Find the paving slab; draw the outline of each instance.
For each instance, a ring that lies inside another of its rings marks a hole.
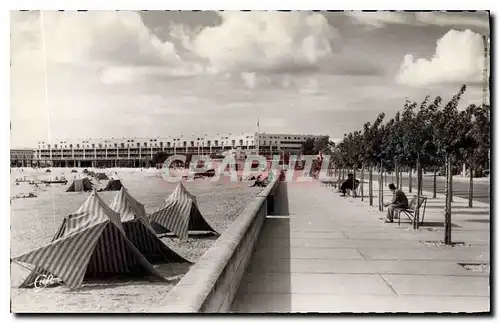
[[[399,295],[440,295],[463,296],[478,296],[489,297],[489,277],[470,276],[466,276],[428,275],[424,276],[412,275],[404,275],[382,274],[384,278]]]
[[[262,293],[243,294],[233,305],[233,312],[246,313],[266,313],[270,312],[281,313],[297,312],[306,313],[423,313],[427,312],[434,313],[459,313],[488,312],[490,308],[490,299],[486,297],[432,296],[404,296],[382,295],[356,295],[355,300],[344,295],[318,294],[284,294]]]
[[[345,274],[387,274],[442,275],[475,276],[489,276],[488,272],[476,272],[467,270],[456,261],[437,261],[419,260],[415,261],[389,260],[375,260],[353,259],[293,259],[276,258],[261,262],[252,262],[247,269],[247,273],[282,273],[286,274],[295,273],[306,273]]]
[[[318,294],[347,294],[351,295],[360,294],[391,294],[394,293],[381,276],[377,274],[361,274],[357,275],[347,274],[322,274],[300,273],[282,274],[284,273],[247,273],[240,285],[240,291],[247,293],[255,292],[264,293],[287,293]]]
[[[355,248],[344,249],[340,248],[313,248],[291,247],[269,247],[256,249],[253,254],[253,259],[257,262],[266,262],[271,259],[347,259],[364,259],[363,255]]]
[[[266,248],[274,246],[279,247],[298,247],[321,248],[369,248],[394,250],[403,249],[405,250],[410,249],[423,249],[427,246],[412,240],[392,240],[388,239],[384,240],[380,239],[344,239],[298,238],[288,239],[290,238],[268,237],[264,237],[258,240],[256,247],[257,249],[262,248]]]
[[[386,250],[380,249],[358,248],[359,252],[367,259],[390,260],[452,260],[466,262],[488,262],[490,258],[490,254],[487,248],[461,248],[465,250],[458,250],[458,247],[448,250],[443,248],[439,249],[429,249],[413,250],[409,252],[406,250]]]

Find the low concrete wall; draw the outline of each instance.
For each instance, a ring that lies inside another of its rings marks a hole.
[[[196,263],[190,270],[168,294],[164,301],[165,307],[161,308],[160,312],[180,313],[227,312],[231,305],[251,256],[256,242],[268,211],[268,199],[272,200],[273,194],[279,182],[279,178],[276,178],[254,199]]]

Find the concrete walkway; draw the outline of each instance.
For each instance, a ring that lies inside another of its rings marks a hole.
[[[282,183],[288,202],[288,213],[267,218],[253,255],[232,306],[232,312],[453,312],[480,312],[489,311],[489,272],[476,272],[465,269],[460,263],[476,264],[489,262],[489,205],[477,205],[469,210],[464,200],[456,199],[454,203],[453,228],[452,241],[465,242],[465,246],[446,247],[428,245],[421,241],[443,240],[444,234],[442,226],[444,200],[442,196],[435,199],[429,199],[425,216],[426,224],[423,230],[414,231],[407,222],[400,224],[385,224],[378,218],[386,215],[378,210],[378,198],[374,197],[374,207],[369,207],[367,197],[364,202],[351,197],[343,198],[333,190],[315,181],[311,183]],[[385,200],[391,199],[391,191],[384,191]],[[374,193],[379,192],[375,186]]]

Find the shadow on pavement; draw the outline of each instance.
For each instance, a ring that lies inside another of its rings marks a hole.
[[[274,210],[264,222],[249,263],[239,287],[231,308],[231,312],[238,313],[292,312],[291,268],[290,234],[291,228],[289,214],[287,183],[283,181],[278,184],[274,199]],[[282,261],[278,261],[278,273],[275,267],[277,258]]]
[[[464,221],[469,222],[485,223],[490,223],[490,219],[468,219]]]

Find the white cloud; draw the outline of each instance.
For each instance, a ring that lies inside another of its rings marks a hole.
[[[489,22],[487,12],[465,13],[439,12],[419,12],[414,14],[418,23],[430,25],[449,26],[473,26],[488,29],[489,27]]]
[[[303,12],[284,13],[278,12],[221,12],[222,22],[219,26],[204,28],[194,39],[194,50],[199,56],[208,60],[211,64],[223,69],[253,70],[268,69],[291,69],[317,65],[332,53],[332,44],[337,36],[336,29],[330,25],[323,15]]]
[[[178,63],[180,59],[171,43],[161,41],[145,27],[139,15],[135,12],[104,12],[100,11],[88,12],[43,12],[43,21],[39,13],[13,12],[11,25],[13,34],[12,51],[14,56],[26,54],[26,49],[41,51],[42,46],[42,30],[45,40],[45,46],[48,60],[53,62],[68,63],[96,62],[100,63],[147,64],[173,64]]]
[[[243,72],[245,73],[241,73],[241,77],[245,85],[246,86],[251,89],[255,88],[255,87],[257,83],[257,79],[255,73],[249,73]]]
[[[461,31],[451,30],[437,41],[436,51],[431,59],[420,58],[416,59],[410,54],[406,54],[395,79],[400,83],[416,86],[429,84],[448,83],[477,83],[481,82],[483,78],[484,56],[484,49],[482,36],[469,30]]]
[[[375,28],[380,28],[390,24],[417,25],[458,26],[468,26],[489,29],[489,24],[487,12],[418,12],[414,13],[404,12],[393,12],[383,11],[371,12],[353,11],[351,12],[345,12],[345,15],[349,16],[354,23],[365,25]]]
[[[351,18],[355,23],[359,24],[366,25],[377,28],[383,27],[387,24],[404,24],[411,23],[412,19],[411,14],[402,12],[393,12],[383,11],[371,12],[354,11],[350,12],[345,12],[345,14]]]

